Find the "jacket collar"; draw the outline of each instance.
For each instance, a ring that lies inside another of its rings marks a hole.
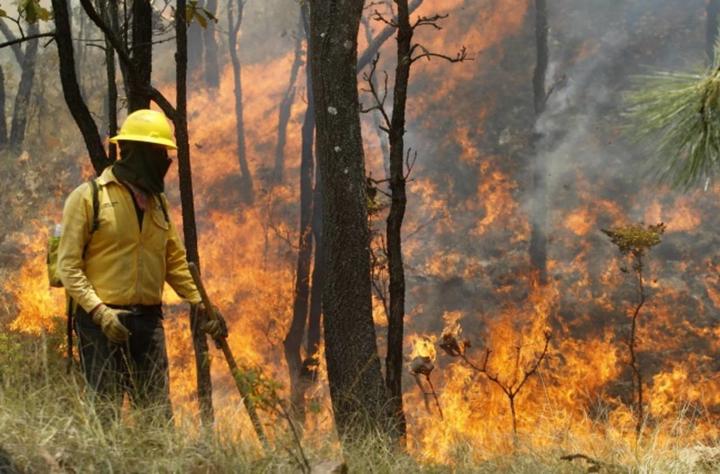
[[[115,183],[120,184],[119,180],[117,179],[112,170],[112,166],[107,166],[103,171],[97,179],[97,183],[102,186],[106,185],[111,182]]]

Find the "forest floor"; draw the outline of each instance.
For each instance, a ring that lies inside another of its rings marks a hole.
[[[65,370],[65,362],[56,349],[61,340],[61,335],[38,337],[20,336],[3,331],[0,335],[0,472],[40,472],[63,473],[106,472],[137,473],[167,472],[192,473],[258,472],[262,473],[301,472],[296,449],[290,440],[275,441],[279,448],[263,453],[252,437],[232,435],[219,430],[205,436],[191,417],[185,417],[173,426],[149,426],[142,422],[140,413],[128,409],[120,422],[104,428],[93,413],[82,394],[82,383],[77,373],[68,375]],[[590,460],[579,457],[573,460],[562,460],[560,450],[547,449],[538,451],[523,449],[513,454],[495,455],[458,449],[457,456],[441,464],[425,463],[409,455],[393,452],[381,443],[368,443],[345,455],[348,472],[369,473],[421,472],[438,473],[476,473],[507,472],[511,473],[652,472],[720,472],[720,448],[701,447],[670,452],[649,447],[637,452],[633,460],[618,461]],[[327,468],[339,465],[340,454],[336,442],[328,434],[326,443],[304,449],[315,473],[341,472]],[[16,471],[4,470],[10,463]],[[618,447],[618,452],[627,452],[626,448]]]

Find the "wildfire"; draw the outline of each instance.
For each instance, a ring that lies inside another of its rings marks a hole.
[[[518,85],[497,68],[505,56],[504,42],[516,40],[528,18],[528,1],[474,2],[424,2],[418,14],[431,14],[439,8],[452,12],[444,29],[453,35],[424,32],[417,38],[430,50],[447,52],[466,43],[477,58],[470,66],[448,70],[444,63],[423,63],[413,73],[413,92],[408,113],[408,142],[419,149],[418,165],[410,179],[404,251],[408,272],[408,359],[404,399],[407,412],[410,450],[420,458],[449,464],[461,454],[481,459],[516,450],[518,438],[529,448],[547,447],[592,453],[608,439],[632,445],[634,414],[628,399],[627,309],[629,274],[600,233],[599,226],[621,221],[631,213],[647,222],[668,221],[668,243],[657,246],[668,262],[662,267],[650,261],[645,271],[652,298],[638,332],[645,373],[649,434],[655,429],[659,446],[718,436],[716,411],[720,403],[720,383],[713,369],[720,331],[709,324],[720,306],[720,268],[707,227],[716,225],[718,189],[678,198],[662,189],[656,198],[631,200],[626,194],[615,195],[616,186],[572,168],[568,185],[554,195],[550,208],[549,284],[539,285],[528,270],[529,219],[520,196],[527,183],[522,169],[496,143],[492,121],[508,111],[499,110]],[[287,85],[292,52],[244,66],[245,116],[248,157],[257,192],[253,206],[240,200],[235,138],[233,83],[230,69],[225,69],[218,91],[192,90],[190,124],[202,270],[210,295],[229,323],[230,344],[241,365],[259,367],[283,384],[282,393],[287,395],[287,374],[281,346],[291,318],[297,237],[298,172],[304,99],[295,98],[285,152],[287,177],[282,185],[267,184],[277,136],[277,105]],[[45,261],[46,228],[35,222],[24,232],[6,237],[21,245],[26,260],[3,285],[15,302],[10,329],[35,334],[52,328],[55,316],[64,314],[62,291],[48,290]],[[195,367],[186,308],[168,289],[166,322],[173,402],[182,416],[196,416]],[[220,354],[212,347],[214,390],[219,423],[236,426],[237,437],[251,430]],[[322,356],[318,380],[307,397],[318,410],[309,414],[305,435],[313,440],[332,430]],[[384,173],[380,142],[371,117],[364,116],[365,132],[369,137],[368,168],[378,178]],[[178,192],[172,185],[169,194],[175,224],[182,228]],[[373,315],[380,328],[386,324],[383,305],[376,297]],[[580,44],[580,58],[598,53],[587,41]],[[478,84],[492,78],[492,95]],[[298,77],[298,95],[303,94],[303,70]],[[506,392],[517,390],[511,403]],[[462,110],[446,110],[448,102]],[[688,250],[696,240],[700,250]]]

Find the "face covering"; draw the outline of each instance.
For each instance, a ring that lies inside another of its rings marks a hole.
[[[158,194],[164,192],[164,178],[172,161],[168,157],[167,149],[141,142],[123,141],[120,147],[121,159],[113,165],[113,172],[117,178],[139,188],[149,194]]]

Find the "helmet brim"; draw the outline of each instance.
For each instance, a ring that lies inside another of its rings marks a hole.
[[[166,139],[158,137],[152,137],[137,135],[120,134],[109,139],[109,143],[117,143],[120,141],[134,141],[155,144],[164,146],[169,149],[176,150],[177,148],[176,144],[171,140]]]

